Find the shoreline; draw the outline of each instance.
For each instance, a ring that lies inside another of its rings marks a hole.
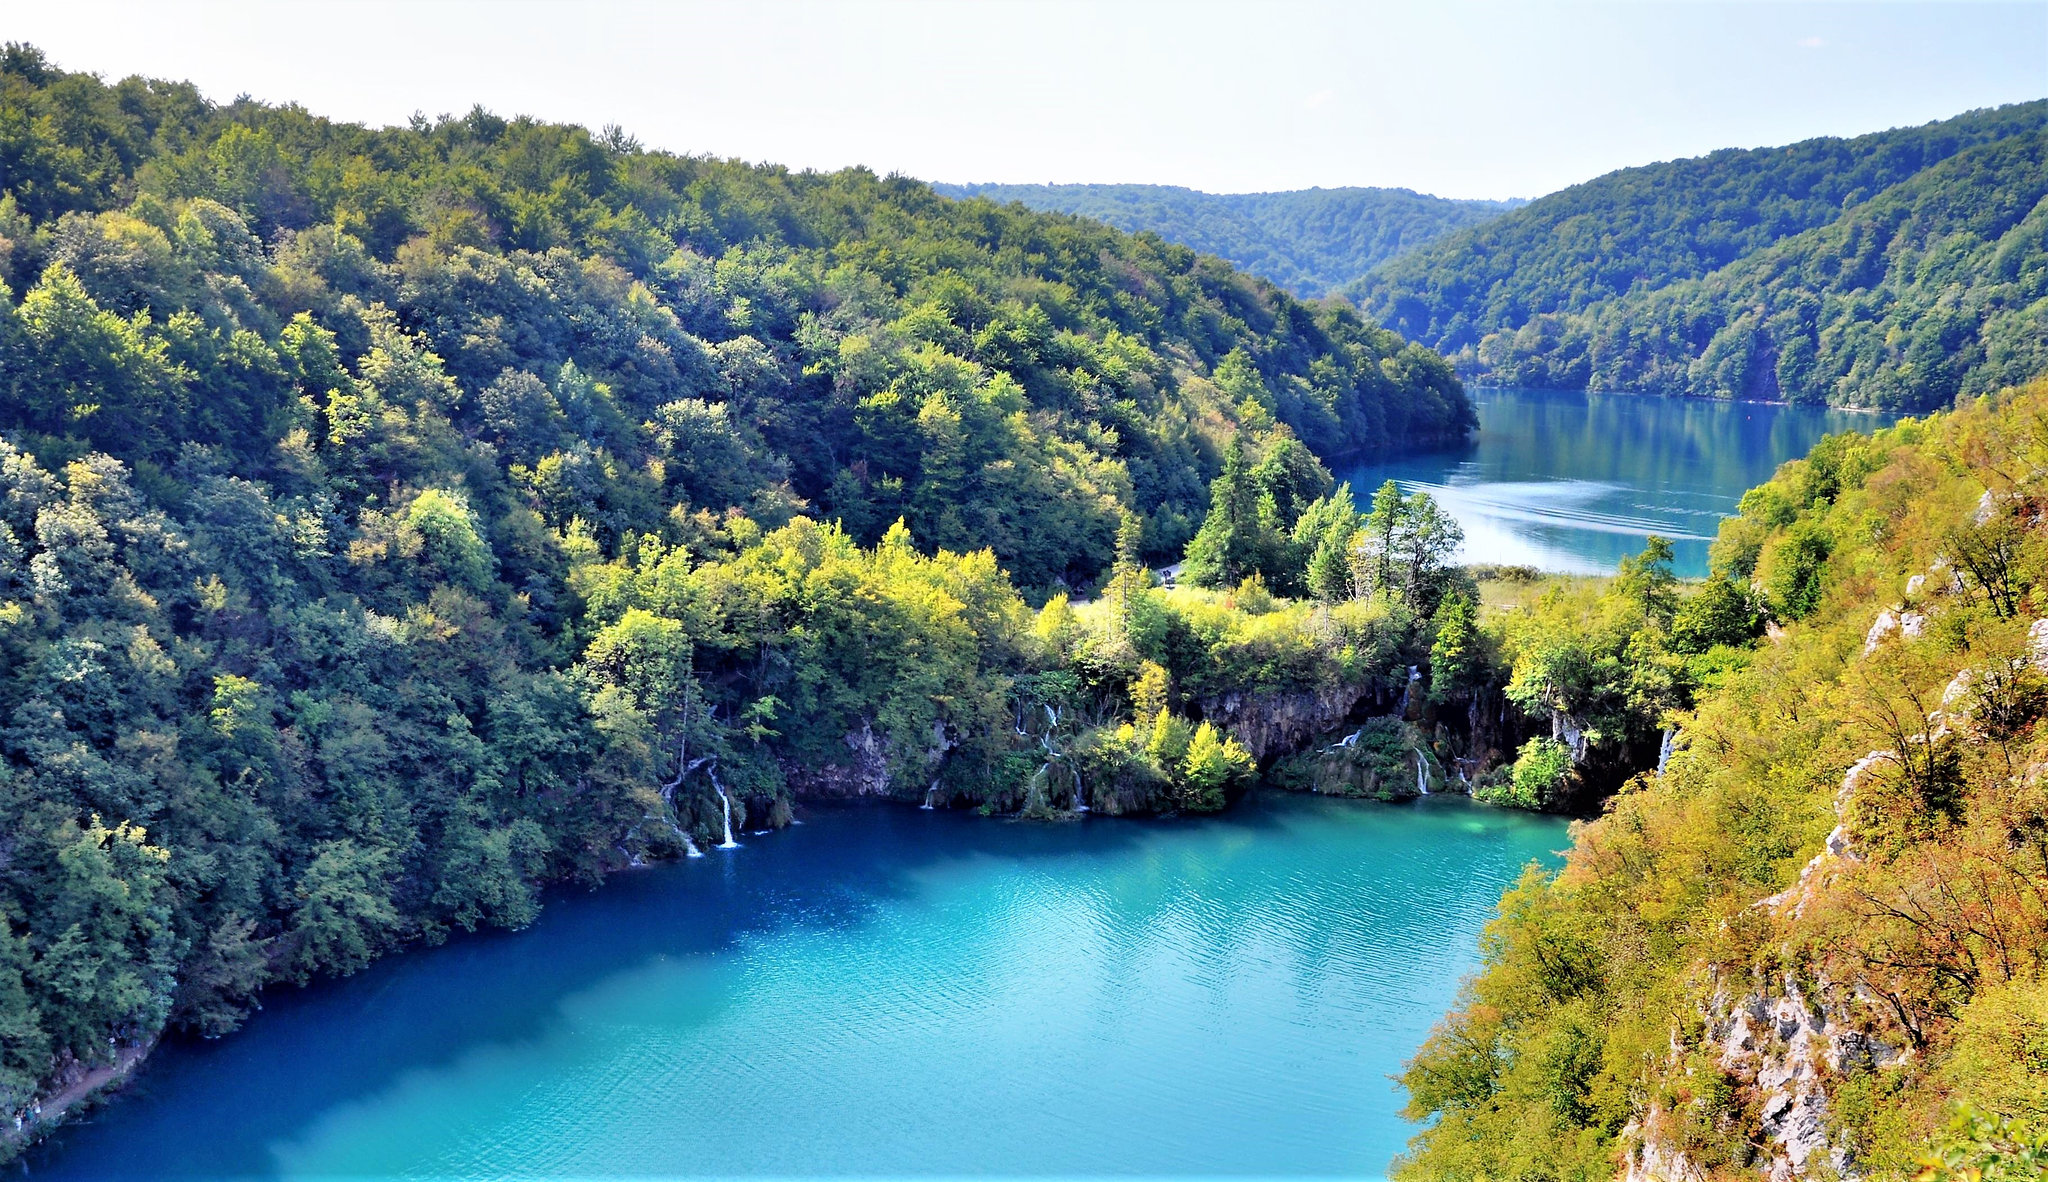
[[[0,1127],[0,1166],[13,1163],[68,1122],[116,1099],[167,1038],[183,1037],[166,1028],[153,1032],[145,1041],[117,1049],[113,1062],[95,1065],[56,1091],[32,1100],[27,1110],[31,1114],[15,1128]],[[1306,797],[1390,806],[1408,805],[1437,796],[1455,798],[1479,807],[1519,811],[1475,799],[1466,786],[1447,783],[1442,793],[1375,795],[1319,792],[1312,788],[1291,788],[1271,781],[1263,773],[1248,790],[1232,798],[1221,812],[1238,811],[1248,798],[1263,792],[1284,797]],[[999,822],[1063,825],[1088,820],[1145,822],[1183,815],[1178,811],[1127,814],[1059,809],[1042,815],[1019,812],[979,815],[977,819]],[[887,807],[918,808],[914,801],[883,794],[840,796],[828,794],[798,800],[807,807],[846,808]],[[615,875],[684,865],[698,859],[682,855],[671,858],[651,859],[612,868],[592,890],[600,889]],[[412,938],[375,959],[377,964],[432,946]],[[539,884],[543,891],[568,885],[566,878]],[[258,996],[287,983],[281,980],[266,983]],[[944,811],[975,814],[977,809],[947,806]],[[324,974],[308,985],[342,979]],[[509,935],[521,929],[488,929]],[[793,815],[790,826],[804,823]]]
[[[113,1062],[88,1068],[79,1078],[48,1096],[31,1100],[28,1119],[17,1116],[14,1128],[0,1127],[0,1162],[10,1161],[45,1138],[77,1113],[89,1110],[118,1093],[161,1042],[163,1031],[158,1031],[141,1043],[117,1049]]]
[[[1547,394],[1572,394],[1589,397],[1610,396],[1615,397],[1668,399],[1679,401],[1833,411],[1872,415],[1896,413],[1903,417],[1918,417],[1928,412],[1894,412],[1873,406],[1843,405],[1824,403],[1799,403],[1781,399],[1724,398],[1654,390],[1593,390],[1585,388],[1561,388],[1482,382],[1459,374],[1469,394],[1476,391],[1523,391]]]

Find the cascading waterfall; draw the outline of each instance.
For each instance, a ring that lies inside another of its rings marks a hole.
[[[924,801],[920,807],[924,810],[932,810],[935,808],[934,799],[939,781],[935,779],[927,791]]]
[[[679,770],[676,778],[662,787],[660,794],[663,808],[660,819],[682,843],[688,857],[694,858],[704,856],[691,837],[676,821],[673,796],[689,773],[709,761],[709,757],[701,758],[693,762],[688,761],[686,749],[679,751]],[[633,866],[643,864],[636,854],[630,859]]]
[[[1047,720],[1046,730],[1038,737],[1045,759],[1037,773],[1027,785],[1026,796],[1022,811],[1029,813],[1038,808],[1051,809],[1055,791],[1053,767],[1065,759],[1065,754],[1056,747],[1054,741],[1060,718],[1058,710],[1048,702],[1042,706]],[[1083,791],[1078,773],[1075,773],[1075,812],[1088,812],[1082,797]]]
[[[737,848],[739,844],[734,838],[731,804],[729,797],[718,778],[714,764],[708,774],[712,785],[722,803],[724,839],[717,848],[726,849]]]
[[[718,848],[724,849],[737,848],[738,844],[734,838],[731,817],[731,806],[729,798],[720,786],[717,790],[723,807],[724,840],[720,844]]]
[[[1074,797],[1074,812],[1079,813],[1088,813],[1090,808],[1086,801],[1085,786],[1077,770],[1075,774]]]
[[[1425,796],[1429,795],[1426,759],[1419,747],[1415,752],[1417,767],[1417,785],[1419,795]]]
[[[1665,728],[1662,733],[1657,768],[1657,775],[1661,777],[1664,773],[1675,748],[1677,732],[1674,728]]]

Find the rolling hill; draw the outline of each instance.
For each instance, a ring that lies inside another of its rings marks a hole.
[[[1849,139],[1826,138],[1626,169],[1562,191],[1383,264],[1350,292],[1381,323],[1443,349],[1464,372],[1492,380],[1564,387],[1778,398],[1923,409],[2037,373],[2044,256],[2040,203],[2048,188],[2038,138],[2048,123],[2048,100]]]
[[[1089,217],[1129,232],[1151,231],[1168,240],[1221,257],[1304,298],[1318,298],[1353,283],[1377,265],[1453,231],[1481,223],[1521,204],[1517,202],[1451,200],[1390,188],[1341,188],[1246,194],[1212,194],[1175,186],[1125,184],[1016,185],[994,184],[936,184],[935,190],[954,197],[978,197]]]

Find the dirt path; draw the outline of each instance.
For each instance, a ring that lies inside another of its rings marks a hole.
[[[0,1126],[0,1142],[16,1151],[60,1123],[70,1109],[91,1098],[102,1090],[123,1081],[156,1046],[154,1038],[147,1043],[118,1050],[114,1062],[91,1068],[76,1081],[41,1100],[39,1110],[17,1129]]]

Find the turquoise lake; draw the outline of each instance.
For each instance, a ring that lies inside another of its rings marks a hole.
[[[599,890],[558,893],[532,929],[470,937],[389,959],[352,979],[274,993],[241,1032],[216,1042],[176,1041],[160,1049],[125,1096],[31,1154],[34,1178],[938,1177],[1380,1176],[1410,1135],[1392,1079],[1454,998],[1501,892],[1532,859],[1552,864],[1568,839],[1564,823],[1442,797],[1395,805],[1257,794],[1222,816],[1197,820],[1024,823],[889,805],[812,808],[801,825],[687,862],[620,875]]]
[[[1385,479],[1395,479],[1407,492],[1426,491],[1456,515],[1466,534],[1465,561],[1525,565],[1553,572],[1610,573],[1623,556],[1640,551],[1648,534],[1674,540],[1678,574],[1697,578],[1707,573],[1707,549],[1722,517],[1735,513],[1741,495],[1830,432],[1874,430],[1890,421],[1888,416],[1820,408],[1652,396],[1477,388],[1470,390],[1481,428],[1468,444],[1442,451],[1363,460],[1336,472],[1350,483],[1362,508]]]

